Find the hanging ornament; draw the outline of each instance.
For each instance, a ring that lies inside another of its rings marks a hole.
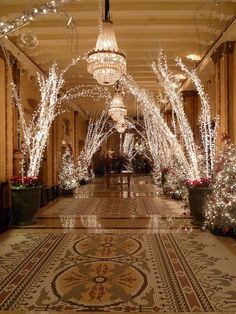
[[[115,127],[119,134],[120,133],[124,133],[127,127],[127,125],[125,121],[124,120],[120,120],[122,121],[117,122],[115,126]]]
[[[21,35],[20,37],[21,43],[23,47],[28,49],[32,49],[36,48],[39,42],[39,41],[35,33],[30,30],[25,30]]]
[[[108,112],[109,116],[116,122],[120,122],[124,121],[124,118],[127,114],[127,110],[124,104],[123,99],[123,94],[120,89],[119,83],[117,80],[116,89],[113,98],[109,107]]]

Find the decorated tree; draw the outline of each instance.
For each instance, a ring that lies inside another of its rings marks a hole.
[[[193,173],[191,165],[186,157],[183,149],[176,136],[169,127],[161,114],[160,108],[153,95],[144,89],[142,89],[138,86],[130,75],[127,75],[122,77],[121,81],[124,87],[135,97],[137,102],[141,105],[142,112],[144,117],[145,128],[146,134],[144,137],[151,156],[154,170],[154,181],[159,183],[161,172],[160,174],[161,169],[169,159],[170,153],[175,156],[176,160],[182,165],[182,169],[185,176],[194,178],[194,173]]]
[[[208,200],[205,213],[206,223],[211,229],[218,228],[226,233],[232,228],[236,231],[236,148],[232,145],[228,139],[225,139],[224,147],[221,154],[219,159],[216,165],[216,174],[215,181],[213,185],[212,193]]]
[[[79,58],[77,58],[63,70],[59,70],[57,64],[53,64],[49,70],[48,76],[46,79],[42,74],[37,74],[37,78],[40,94],[40,100],[37,108],[33,114],[29,122],[27,124],[24,112],[24,108],[18,95],[17,85],[16,87],[13,83],[13,94],[19,113],[20,123],[24,144],[22,148],[24,158],[22,162],[22,177],[25,173],[29,177],[34,177],[38,176],[44,151],[46,147],[51,126],[56,116],[64,111],[63,106],[71,100],[81,97],[88,97],[95,100],[99,100],[104,97],[109,99],[110,95],[108,89],[97,85],[93,86],[80,85],[70,89],[63,93],[62,94],[61,90],[65,84],[64,75],[70,68],[78,62]]]
[[[132,165],[132,161],[135,156],[137,152],[135,151],[134,138],[134,134],[130,133],[126,133],[124,138],[123,147],[123,148],[122,152],[124,156],[127,160],[127,164],[126,167],[128,171],[132,171],[133,169]]]
[[[62,189],[66,190],[70,190],[75,188],[79,186],[78,179],[77,171],[75,166],[73,154],[70,147],[68,146],[67,145],[65,152],[62,157],[60,168],[59,177],[59,184]]]
[[[108,121],[108,117],[104,110],[96,120],[90,119],[84,146],[78,158],[77,167],[78,175],[80,180],[89,180],[91,176],[90,168],[91,168],[92,159],[94,155],[98,150],[103,142],[114,132],[114,128],[109,126]]]
[[[37,78],[40,94],[40,99],[37,110],[33,114],[30,122],[27,125],[24,113],[24,108],[18,95],[17,88],[14,84],[13,87],[13,93],[19,113],[22,135],[24,140],[23,151],[24,158],[22,164],[22,176],[25,171],[28,177],[34,177],[38,176],[44,151],[47,144],[49,133],[52,123],[55,118],[61,111],[60,105],[65,101],[75,96],[68,92],[61,97],[59,93],[65,82],[64,75],[70,67],[80,60],[76,59],[65,69],[60,72],[56,64],[53,64],[49,70],[48,76],[46,79],[42,74],[37,74]],[[26,159],[28,162],[27,169],[24,169]]]
[[[197,154],[197,148],[194,140],[193,133],[188,120],[186,114],[184,110],[183,99],[181,91],[179,87],[178,81],[168,67],[167,62],[166,55],[165,57],[161,51],[157,62],[152,62],[152,68],[165,92],[165,93],[169,100],[173,111],[175,114],[178,124],[183,140],[185,148],[186,156],[189,162],[189,165],[191,169],[191,178],[198,178],[200,177],[198,161]]]

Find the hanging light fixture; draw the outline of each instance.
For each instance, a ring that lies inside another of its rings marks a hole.
[[[126,71],[126,58],[124,52],[118,48],[112,22],[110,19],[109,6],[109,0],[105,0],[105,18],[102,22],[102,26],[99,34],[97,39],[96,48],[88,52],[87,57],[87,68],[88,72],[92,74],[99,84],[104,85],[113,85]]]
[[[117,81],[116,88],[114,95],[109,108],[108,111],[108,113],[114,121],[118,122],[119,121],[124,120],[124,118],[127,114],[127,110],[124,104],[123,99],[123,95],[120,89],[119,85],[119,81]]]
[[[119,134],[120,133],[124,133],[127,127],[127,125],[125,121],[125,120],[121,121],[120,121],[116,123],[115,127]]]

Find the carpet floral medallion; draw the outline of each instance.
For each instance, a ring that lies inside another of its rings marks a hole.
[[[193,312],[236,311],[236,278],[235,255],[225,247],[212,235],[208,233],[197,232],[193,234],[121,234],[115,233],[105,234],[85,234],[77,232],[64,233],[47,231],[43,234],[35,232],[30,233],[25,230],[12,230],[9,237],[1,240],[0,273],[0,310],[63,311],[138,312]]]

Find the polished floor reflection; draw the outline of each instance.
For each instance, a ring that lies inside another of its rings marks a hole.
[[[174,313],[196,312],[216,312],[227,313],[236,311],[236,250],[235,241],[230,238],[218,238],[207,231],[203,232],[193,225],[190,213],[182,208],[179,201],[168,199],[161,195],[161,191],[151,183],[150,177],[133,177],[130,189],[120,186],[117,180],[108,188],[104,179],[96,179],[93,183],[79,188],[74,196],[68,196],[55,201],[40,210],[37,215],[37,224],[21,228],[14,228],[1,235],[0,278],[0,311],[46,311],[66,312],[70,311],[89,312],[147,312]]]

